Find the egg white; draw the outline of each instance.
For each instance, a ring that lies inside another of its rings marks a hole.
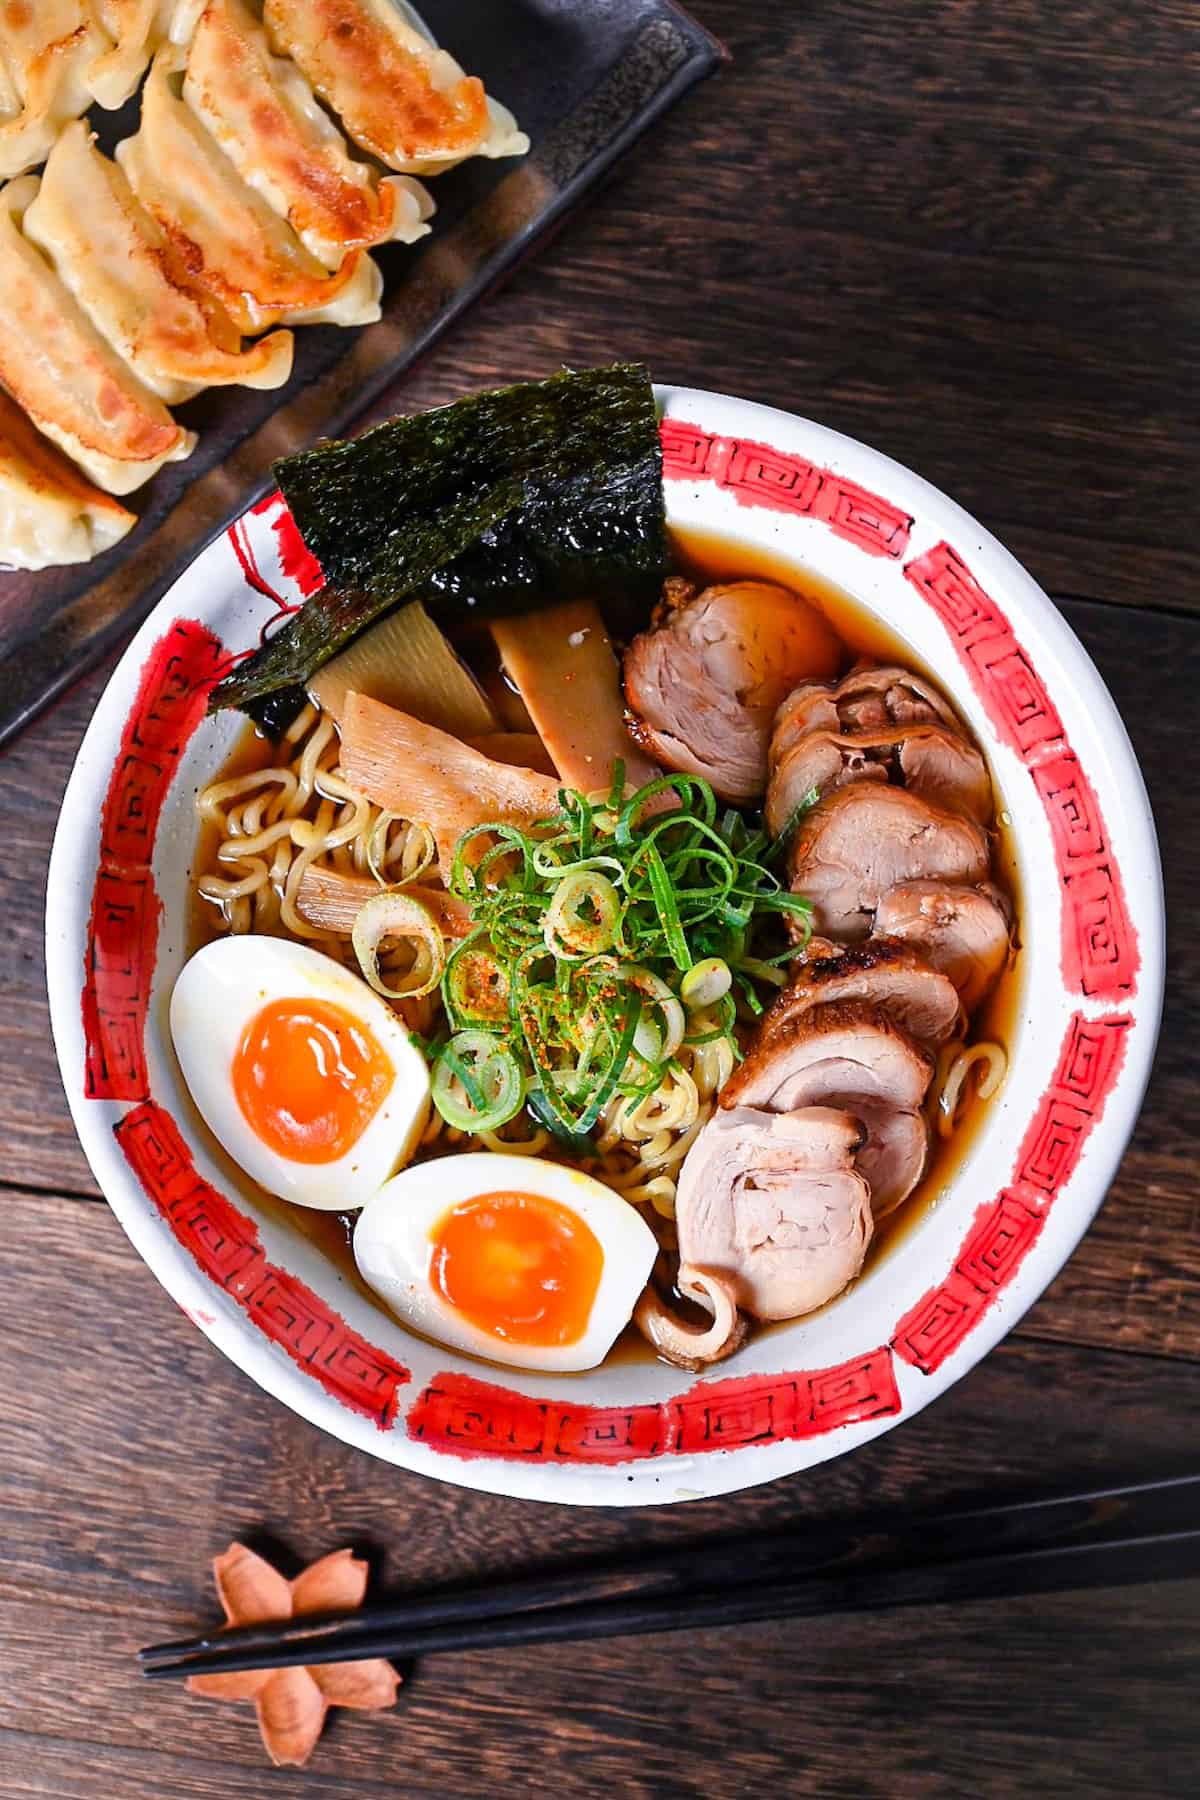
[[[601,1182],[577,1171],[534,1157],[470,1152],[415,1165],[391,1179],[361,1212],[354,1231],[354,1253],[361,1276],[403,1323],[448,1346],[517,1367],[550,1371],[585,1370],[600,1363],[627,1322],[648,1279],[658,1248],[653,1233],[631,1204]],[[475,1326],[432,1288],[430,1270],[436,1231],[449,1209],[470,1198],[502,1191],[531,1193],[559,1203],[590,1228],[603,1251],[602,1273],[584,1333],[574,1343],[558,1346],[520,1345]]]
[[[308,1208],[337,1211],[359,1208],[413,1152],[428,1118],[430,1084],[427,1066],[397,1016],[364,982],[315,949],[280,939],[245,934],[216,940],[193,956],[178,977],[170,1004],[170,1030],[183,1077],[203,1118],[228,1154],[268,1192]],[[343,1008],[371,1033],[392,1064],[395,1078],[380,1107],[346,1155],[325,1163],[293,1162],[261,1141],[242,1114],[231,1080],[232,1063],[246,1027],[265,1005],[283,999],[321,999]]]

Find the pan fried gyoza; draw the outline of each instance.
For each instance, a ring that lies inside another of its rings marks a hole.
[[[122,539],[135,522],[134,514],[92,485],[49,443],[40,436],[12,400],[0,390],[0,566],[36,570],[55,565],[86,562]]]
[[[86,482],[54,486],[52,444],[108,494],[131,493],[166,462],[187,458],[197,441],[167,410],[216,384],[278,389],[291,374],[294,344],[293,324],[363,325],[380,319],[383,281],[369,249],[392,240],[411,244],[428,234],[435,204],[421,180],[473,156],[514,157],[529,149],[512,116],[449,56],[403,20],[389,0],[60,0],[0,0],[0,388],[31,423],[21,445],[0,441],[0,553],[24,568],[81,560],[124,535],[131,517],[121,507],[96,508]],[[111,159],[96,148],[85,114],[90,105],[119,108],[137,93],[140,122]]]
[[[136,199],[121,169],[96,149],[84,121],[75,121],[64,130],[43,172],[40,190],[24,217],[25,236],[47,253],[58,274],[99,331],[152,391],[169,404],[182,402],[209,385],[237,383],[256,388],[276,388],[288,378],[292,361],[292,333],[280,330],[242,349],[238,331],[219,304],[187,286],[161,229]]]
[[[118,109],[135,90],[155,50],[164,42],[186,43],[205,0],[92,0],[93,10],[113,43],[95,58],[86,71],[86,85],[91,96],[102,108]]]
[[[472,156],[498,158],[525,154],[530,143],[509,111],[488,96],[478,78],[468,77],[456,61],[404,22],[391,0],[314,0],[299,6],[292,0],[265,0],[264,19],[273,47],[294,59],[320,96],[338,113],[348,133],[362,147],[394,170],[419,175],[434,174]]]
[[[85,0],[6,0],[0,7],[0,177],[16,176],[42,162],[53,145],[62,124],[83,114],[91,97],[85,80],[92,61],[108,48],[108,40],[98,26]]]
[[[344,139],[317,100],[295,63],[272,56],[263,29],[240,0],[209,0],[188,46],[184,97],[244,178],[290,224],[313,255],[330,268],[337,268],[347,251],[392,239],[411,242],[427,234],[434,204],[426,189],[410,177],[394,176],[379,182],[371,166],[350,156]]]
[[[165,463],[187,457],[195,445],[195,435],[178,425],[159,398],[143,385],[93,326],[41,254],[22,234],[21,221],[40,186],[36,177],[23,177],[0,190],[0,380],[38,427],[107,492],[125,495],[146,481]]]
[[[141,125],[138,133],[118,146],[116,156],[138,198],[158,222],[192,280],[221,302],[241,332],[256,332],[283,320],[358,325],[379,319],[382,282],[378,267],[364,252],[351,251],[332,274],[311,255],[288,224],[243,180],[230,160],[174,88],[183,63],[177,50],[159,50],[142,93]]]

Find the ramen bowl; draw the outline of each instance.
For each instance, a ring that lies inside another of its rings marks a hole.
[[[857,1447],[919,1411],[995,1346],[1056,1275],[1100,1205],[1136,1119],[1153,1052],[1163,985],[1161,880],[1151,817],[1137,764],[1118,715],[1090,660],[1048,599],[1005,549],[952,501],[897,463],[816,423],[726,396],[670,387],[659,389],[669,522],[689,543],[720,539],[727,567],[801,571],[814,590],[843,593],[864,620],[935,677],[968,723],[992,766],[1019,902],[1020,949],[1005,1021],[1009,1077],[947,1172],[851,1288],[817,1314],[759,1333],[730,1362],[700,1377],[649,1359],[614,1359],[581,1376],[505,1371],[408,1333],[312,1240],[303,1217],[261,1197],[220,1152],[192,1108],[171,1050],[166,1007],[189,946],[195,795],[228,758],[241,726],[232,716],[205,717],[206,694],[229,655],[252,647],[312,586],[313,569],[280,496],[268,495],[200,554],[142,627],[112,678],[86,734],[63,804],[48,881],[47,940],[51,1015],[61,1071],[80,1138],[109,1204],[149,1268],[213,1344],[276,1398],[336,1437],[406,1469],[488,1491],[576,1504],[654,1504],[732,1491],[791,1473]]]

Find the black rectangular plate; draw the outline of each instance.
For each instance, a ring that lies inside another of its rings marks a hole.
[[[566,215],[642,132],[721,60],[722,48],[679,7],[656,0],[430,0],[425,13],[437,37],[513,111],[533,142],[531,154],[517,163],[469,162],[431,184],[439,205],[432,236],[415,249],[396,245],[379,252],[385,279],[382,320],[361,330],[309,326],[297,331],[294,374],[281,391],[215,388],[176,410],[200,437],[188,461],[168,465],[130,500],[140,522],[122,543],[87,565],[38,572],[0,571],[0,744],[12,736],[57,692],[132,631],[198,552],[271,485],[270,463],[321,436],[337,434],[382,395],[477,298],[502,278]],[[105,150],[136,129],[136,102],[119,114],[92,116]]]

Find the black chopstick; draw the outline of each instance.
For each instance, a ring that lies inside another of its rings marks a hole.
[[[147,1679],[354,1660],[379,1656],[406,1660],[444,1652],[635,1635],[837,1613],[887,1609],[1184,1578],[1200,1574],[1200,1529],[1082,1545],[1061,1545],[896,1568],[684,1596],[670,1594],[463,1620],[408,1632],[394,1627],[344,1640],[330,1638],[309,1647],[294,1644],[283,1652],[268,1648],[190,1663],[144,1666]]]
[[[1125,1582],[1200,1571],[1200,1475],[1011,1503],[802,1527],[741,1540],[710,1540],[600,1566],[401,1599],[348,1616],[258,1625],[150,1647],[139,1654],[148,1679],[352,1659],[373,1655],[412,1656],[445,1650],[623,1634],[827,1612]]]

